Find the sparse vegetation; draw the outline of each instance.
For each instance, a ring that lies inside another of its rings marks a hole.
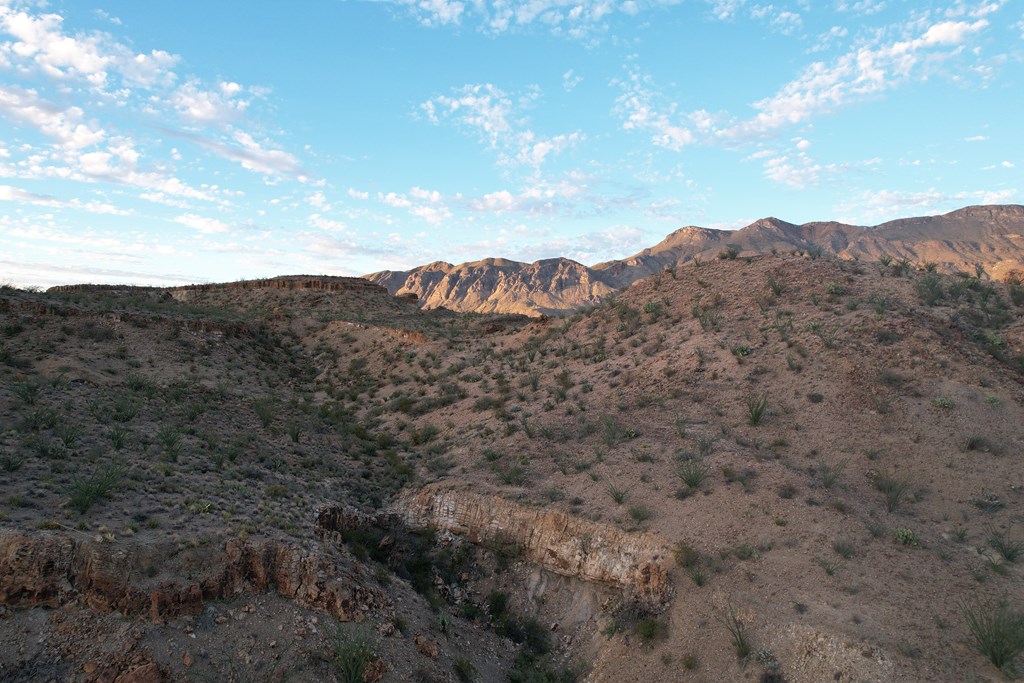
[[[704,460],[696,457],[683,457],[677,464],[676,470],[679,477],[687,487],[693,490],[699,489],[702,484],[709,476],[711,468]]]
[[[733,606],[729,604],[724,613],[718,617],[718,621],[726,628],[730,636],[734,651],[738,659],[743,660],[749,656],[752,650],[746,623],[740,617]]]
[[[336,674],[343,683],[363,683],[366,670],[374,656],[375,645],[372,639],[365,631],[357,629],[346,630],[340,625],[335,625],[330,636],[330,643],[334,660],[334,666]]]
[[[761,424],[768,411],[768,394],[766,392],[759,395],[754,395],[750,396],[746,399],[747,419],[749,425],[756,426]]]
[[[406,633],[387,640],[388,677],[567,681],[573,672],[554,665],[580,656],[578,641],[549,652],[569,623],[554,612],[562,601],[532,601],[536,622],[511,612],[527,602],[521,580],[538,558],[535,547],[512,533],[410,530],[386,512],[428,495],[480,495],[546,523],[567,517],[587,558],[607,551],[602,532],[653,545],[664,563],[662,537],[688,540],[673,547],[677,566],[668,571],[678,595],[693,602],[693,623],[676,624],[678,612],[605,614],[647,672],[670,678],[698,668],[697,655],[673,631],[719,616],[717,641],[725,653],[727,635],[749,676],[783,675],[772,652],[756,649],[760,621],[747,610],[722,609],[722,595],[760,606],[772,599],[797,623],[824,630],[851,619],[851,633],[870,627],[890,653],[942,679],[969,670],[982,658],[955,646],[969,631],[918,591],[889,591],[890,610],[854,606],[877,596],[882,582],[895,587],[926,575],[937,595],[954,595],[968,582],[1015,597],[1024,551],[1015,492],[1017,424],[1021,420],[1018,379],[1009,371],[1017,352],[1021,306],[1011,288],[998,281],[888,266],[883,281],[872,264],[825,261],[785,253],[702,263],[633,284],[606,302],[540,321],[510,315],[465,314],[381,295],[383,314],[364,304],[361,292],[198,292],[187,311],[176,291],[152,290],[149,308],[89,293],[0,293],[0,522],[42,538],[69,536],[111,553],[157,549],[128,579],[181,580],[177,562],[223,556],[228,543],[244,552],[282,543],[336,566],[342,578],[402,599],[392,602],[395,626]],[[327,611],[284,632],[306,628],[305,641],[319,656],[297,665],[303,675],[344,680],[357,651],[331,645]],[[189,674],[210,679],[257,677],[271,670],[199,657]],[[338,522],[344,548],[320,542],[314,516],[330,504],[350,515]],[[700,653],[700,677],[726,681],[738,670],[723,659]],[[212,605],[211,615],[254,604],[263,619],[265,603],[257,596]],[[941,286],[933,305],[921,299],[918,283],[933,275]],[[417,653],[415,634],[441,649],[437,660]],[[916,638],[941,638],[948,662]],[[7,615],[10,628],[23,628],[23,611]],[[369,619],[393,617],[370,608]]]
[[[1016,562],[1024,553],[1024,541],[1015,540],[1009,539],[1009,531],[998,531],[994,528],[991,528],[988,533],[987,541],[990,546],[997,551],[1002,558],[1007,562],[1012,563]]]
[[[911,483],[887,474],[878,474],[874,481],[875,487],[884,495],[887,512],[896,512],[911,489]]]
[[[101,499],[108,498],[117,490],[127,470],[124,466],[118,463],[111,463],[99,469],[90,476],[84,478],[76,479],[70,488],[70,505],[81,514],[84,514]]]
[[[1024,616],[1010,607],[1008,600],[1005,596],[1001,598],[977,599],[971,602],[962,602],[961,607],[967,626],[982,653],[999,669],[1009,675],[1015,675],[1015,663],[1024,651]]]

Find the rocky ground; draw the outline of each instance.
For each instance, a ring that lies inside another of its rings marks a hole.
[[[906,264],[832,260],[793,253],[695,263],[639,281],[619,296],[560,320],[421,311],[416,303],[346,278],[305,278],[176,290],[87,288],[50,292],[0,291],[0,593],[0,678],[23,680],[348,680],[348,664],[364,662],[368,680],[841,680],[999,680],[1003,674],[980,652],[964,614],[1003,598],[1019,610],[1024,431],[1024,291],[1021,286],[914,270]]]

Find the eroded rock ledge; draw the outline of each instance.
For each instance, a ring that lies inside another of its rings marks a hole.
[[[673,587],[668,574],[672,552],[667,540],[653,533],[629,533],[608,525],[596,523],[556,510],[527,507],[493,495],[484,495],[462,490],[425,489],[407,492],[397,499],[392,509],[393,514],[411,527],[431,527],[461,535],[473,542],[486,545],[512,543],[519,547],[523,557],[561,575],[615,585],[632,597],[655,605],[667,603],[672,597]]]
[[[43,532],[31,534],[8,532],[0,534],[0,604],[25,607],[38,606],[56,607],[77,598],[95,610],[149,615],[154,621],[203,611],[205,601],[232,598],[245,593],[273,590],[303,606],[327,611],[342,620],[360,620],[372,611],[391,608],[387,596],[364,580],[358,565],[349,566],[336,560],[328,550],[309,550],[273,541],[249,542],[229,541],[222,547],[171,559],[142,546],[117,547],[77,539],[63,533]],[[152,568],[173,564],[176,575],[190,578],[147,578]]]

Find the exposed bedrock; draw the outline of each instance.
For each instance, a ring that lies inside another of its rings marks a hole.
[[[77,598],[94,609],[135,614],[146,613],[155,621],[184,614],[201,613],[206,601],[231,598],[247,593],[273,590],[305,607],[322,609],[343,620],[360,620],[372,611],[391,608],[389,598],[365,581],[357,564],[350,567],[338,561],[328,547],[311,550],[271,541],[253,542],[229,541],[217,548],[188,549],[180,552],[137,544],[118,546],[79,540],[63,533],[44,532],[33,534],[0,533],[0,603],[15,606],[58,606]]]
[[[653,533],[629,533],[609,525],[596,523],[560,511],[524,506],[497,496],[479,494],[464,490],[429,489],[405,492],[394,504],[392,510],[407,525],[414,527],[430,527],[461,535],[473,542],[485,545],[514,543],[520,550],[522,557],[561,575],[618,586],[631,597],[654,605],[665,604],[672,598],[673,586],[668,574],[672,553],[667,540]]]

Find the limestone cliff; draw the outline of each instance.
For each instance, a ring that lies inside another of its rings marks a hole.
[[[673,588],[668,573],[672,560],[671,548],[666,540],[653,533],[630,533],[556,510],[528,507],[495,496],[479,494],[463,490],[425,490],[404,493],[396,502],[392,511],[412,527],[430,527],[458,534],[480,544],[515,544],[524,557],[558,574],[617,586],[633,597],[655,604],[666,604],[672,596]]]

